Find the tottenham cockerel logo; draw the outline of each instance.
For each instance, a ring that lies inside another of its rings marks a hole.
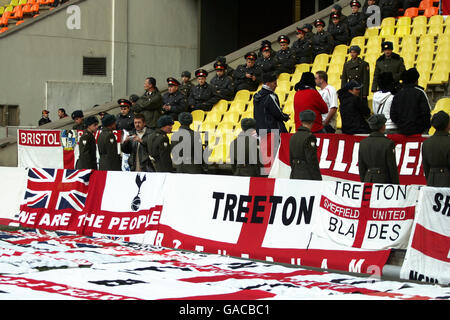
[[[132,201],[131,205],[131,209],[134,211],[138,211],[139,208],[141,204],[141,200],[139,196],[140,192],[140,189],[144,181],[145,183],[146,179],[146,176],[144,175],[142,179],[140,175],[137,175],[135,181],[138,188],[138,190],[137,194]]]

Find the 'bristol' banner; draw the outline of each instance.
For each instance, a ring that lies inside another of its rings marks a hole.
[[[439,188],[423,187],[420,191],[417,213],[410,241],[400,275],[401,278],[405,279],[429,282],[445,285],[450,285],[450,188]]]
[[[361,135],[329,134],[316,134],[318,146],[318,156],[321,173],[324,179],[333,180],[337,179],[351,181],[360,181],[358,166],[358,154],[360,141],[367,136]],[[425,185],[426,183],[423,171],[421,150],[423,142],[426,138],[420,135],[406,136],[396,134],[387,136],[396,143],[396,157],[400,180],[400,184],[409,185]],[[269,177],[276,178],[289,178],[291,170],[289,159],[289,144],[292,134],[283,133],[281,136],[281,142],[271,170]]]

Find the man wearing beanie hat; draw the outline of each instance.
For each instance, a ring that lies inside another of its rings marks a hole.
[[[190,112],[184,112],[179,114],[178,120],[181,124],[178,130],[172,134],[171,141],[171,152],[174,165],[177,173],[200,174],[204,174],[203,161],[203,146],[201,136],[199,132],[193,131],[190,126],[194,120]]]
[[[118,152],[118,143],[116,137],[113,132],[116,128],[116,118],[110,114],[106,114],[102,120],[102,131],[98,137],[97,144],[100,158],[99,161],[99,170],[108,171],[121,171],[121,158]]]
[[[162,112],[162,107],[163,103],[161,94],[159,90],[156,85],[156,79],[152,77],[147,77],[144,82],[144,93],[133,106],[132,111],[136,113],[143,113],[145,117],[147,126],[151,128],[157,127],[156,126],[157,119],[161,116]]]
[[[263,85],[260,91],[255,94],[253,99],[254,107],[254,118],[256,122],[256,128],[259,135],[273,131],[277,131],[280,133],[288,133],[284,123],[285,121],[289,120],[289,115],[282,112],[279,100],[278,95],[274,92],[277,86],[277,76],[273,73],[268,73],[263,75]]]
[[[277,75],[283,73],[287,73],[292,74],[295,70],[295,63],[296,65],[294,51],[289,48],[290,40],[288,36],[284,35],[280,35],[278,38],[278,42],[280,46],[280,50],[275,54],[275,70]]]
[[[427,182],[427,186],[436,187],[450,187],[450,139],[449,132],[450,128],[449,115],[445,111],[440,111],[432,116],[431,124],[436,130],[433,136],[424,141],[422,148],[422,154],[424,173]]]
[[[375,114],[368,118],[368,122],[371,130],[372,131],[368,137],[363,139],[360,143],[358,159],[359,161],[358,165],[359,169],[360,181],[370,183],[399,184],[399,176],[396,162],[395,149],[395,143],[385,136],[386,125],[386,117],[382,114]]]
[[[372,92],[376,92],[378,89],[378,76],[383,72],[391,72],[393,75],[395,87],[398,88],[400,87],[400,81],[402,74],[405,70],[405,66],[403,58],[398,54],[393,52],[394,48],[393,43],[389,41],[383,41],[381,45],[381,49],[383,53],[377,60],[375,66],[372,85]]]
[[[247,176],[254,177],[261,176],[262,163],[259,145],[259,142],[256,131],[256,121],[251,118],[245,118],[241,120],[242,132],[231,142],[229,147],[230,153],[230,158],[233,170],[233,174],[237,176]]]
[[[290,179],[317,180],[322,180],[317,153],[317,139],[311,131],[313,125],[316,118],[316,113],[310,109],[300,112],[299,117],[301,121],[301,125],[297,130],[290,140],[289,150],[291,171]]]
[[[420,76],[416,69],[417,68],[410,68],[402,74],[403,85],[401,90],[395,94],[391,106],[390,115],[392,120],[398,128],[399,133],[405,135],[422,134],[427,133],[430,127],[431,109],[427,95],[423,88],[417,85]]]
[[[80,137],[78,145],[79,147],[79,156],[77,162],[75,166],[76,169],[90,169],[97,170],[97,155],[96,157],[97,150],[97,146],[95,138],[95,134],[98,128],[99,122],[96,116],[91,116],[85,119],[85,124],[87,127],[84,131],[83,135]]]
[[[172,127],[174,123],[172,117],[167,115],[163,115],[158,119],[157,124],[157,129],[150,135],[148,144],[147,149],[149,153],[150,158],[152,162],[156,172],[173,172],[173,166],[171,156],[171,147],[169,139],[168,134],[172,133]]]
[[[246,63],[238,66],[235,70],[233,74],[233,78],[235,82],[235,92],[242,90],[256,91],[261,81],[262,71],[259,66],[256,65],[257,54],[254,52],[249,52],[244,56]]]

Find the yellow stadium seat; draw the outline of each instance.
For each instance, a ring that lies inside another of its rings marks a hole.
[[[329,55],[325,53],[322,53],[317,55],[314,60],[313,66],[314,68],[314,65],[320,65],[327,64],[329,60]]]
[[[179,121],[174,121],[174,123],[172,127],[172,132],[178,131],[178,130],[180,126],[181,125]]]
[[[199,130],[202,123],[202,122],[197,121],[193,121],[191,125],[190,126],[191,129],[195,131],[198,131]]]
[[[230,112],[236,112],[241,113],[245,111],[246,109],[246,104],[250,101],[236,100],[236,99],[232,102],[231,102],[229,110],[227,113]]]
[[[384,36],[394,35],[395,31],[395,27],[393,26],[385,26],[383,27],[382,27],[379,35],[383,37]]]
[[[418,16],[413,18],[412,23],[413,26],[420,25],[426,25],[428,24],[427,17],[423,16],[424,15],[420,15]]]
[[[225,143],[219,143],[218,145],[214,146],[214,147],[208,160],[213,163],[217,163],[221,164],[222,163],[226,163],[229,159],[228,160],[229,154],[229,147],[230,146]]]
[[[343,63],[337,64],[339,63],[330,63],[329,67],[327,71],[328,74],[337,73],[342,73],[343,67]]]
[[[435,45],[434,40],[434,36],[430,35],[422,35],[419,39],[418,46],[421,47],[426,47],[429,49],[433,48],[434,50]]]
[[[342,121],[339,109],[338,107],[338,110],[336,114],[336,129],[341,129],[342,127]]]
[[[429,84],[436,85],[442,84],[448,82],[449,80],[449,72],[447,67],[441,65],[437,65],[433,71],[432,70],[432,74]]]
[[[216,132],[224,134],[225,133],[231,133],[234,129],[236,127],[240,127],[240,123],[238,121],[234,122],[230,121],[222,121],[222,122],[218,124]]]
[[[297,73],[301,73],[310,71],[311,65],[309,64],[303,63],[301,64],[297,64],[295,70],[294,74]]]
[[[450,113],[450,98],[448,97],[443,97],[445,98],[441,98],[436,102],[435,107],[433,110],[435,113],[439,111],[443,110],[449,113]]]
[[[294,73],[292,76],[291,81],[291,85],[294,86],[299,82],[303,73]]]
[[[410,26],[408,25],[401,25],[397,27],[395,34],[397,36],[402,37],[410,34],[411,30]]]
[[[358,45],[361,49],[363,53],[363,49],[365,46],[365,42],[366,40],[364,36],[356,36],[358,37],[354,37],[351,41],[350,46]]]
[[[193,116],[193,121],[197,121],[202,122],[204,120],[205,116],[205,111],[201,110],[195,110],[191,112],[192,118]]]
[[[343,44],[340,44],[335,47],[333,51],[333,55],[336,54],[342,54],[346,55],[348,50],[348,49],[347,45]]]
[[[288,73],[281,73],[280,75],[279,73],[278,80],[277,78],[278,82],[284,81],[288,81],[289,83],[291,75]]]
[[[222,117],[222,113],[218,111],[211,111],[209,112],[208,112],[205,119],[203,120],[206,122],[214,123],[218,123],[220,122]]]
[[[228,107],[228,103],[229,103],[227,100],[221,99],[214,105],[211,111],[218,111],[223,113],[227,111]]]
[[[223,115],[223,117],[222,122],[228,122],[237,123],[239,122],[240,112],[229,111]]]
[[[217,124],[215,123],[205,121],[202,123],[201,124],[199,128],[199,131],[206,132],[214,132],[216,129]]]
[[[275,90],[276,95],[277,94],[279,101],[280,105],[284,104],[288,94],[289,94],[289,91],[286,91],[281,88],[277,87]]]
[[[247,107],[245,111],[246,112],[252,112],[253,114],[254,106],[253,101],[250,101],[247,105]]]
[[[404,36],[401,41],[400,47],[402,48],[402,51],[415,51],[417,47],[417,37],[413,35],[408,35],[410,36]]]
[[[370,52],[375,52],[380,53],[381,49],[382,38],[378,36],[374,36],[369,38],[366,47],[367,49],[366,54],[368,54]]]
[[[439,35],[444,33],[444,28],[442,24],[431,24],[433,25],[429,25],[428,34],[431,35]]]
[[[381,23],[381,27],[388,26],[395,26],[396,22],[395,18],[393,17],[386,17],[388,18],[384,18]]]
[[[289,92],[291,88],[291,82],[287,80],[283,80],[281,81],[277,81],[277,89],[281,90],[282,91]]]
[[[245,90],[239,90],[236,94],[234,100],[235,101],[239,100],[248,102],[250,99],[250,92],[251,91],[243,89]]]
[[[375,63],[378,58],[379,58],[381,54],[378,52],[372,52],[370,53],[365,55],[364,60],[370,64],[373,63]]]
[[[245,112],[241,114],[241,119],[248,118],[253,118],[254,116],[253,111],[245,111]]]
[[[411,24],[411,19],[412,21],[411,17],[403,16],[398,18],[397,23],[396,25],[399,26],[410,26]]]
[[[389,41],[393,43],[394,49],[394,50],[398,50],[399,46],[399,37],[398,37],[394,35],[388,35],[383,38],[385,42],[386,41]]]
[[[427,25],[416,25],[412,27],[411,31],[411,35],[419,36],[424,35],[427,33]]]
[[[435,15],[431,17],[430,18],[428,22],[429,25],[434,25],[432,24],[439,25],[444,25],[444,20],[442,15]]]
[[[369,27],[371,28],[366,28],[366,30],[364,36],[365,37],[370,39],[371,37],[378,36],[380,29],[379,27]]]

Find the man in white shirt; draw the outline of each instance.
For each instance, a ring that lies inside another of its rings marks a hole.
[[[317,71],[315,76],[315,80],[316,84],[320,89],[318,91],[327,105],[329,112],[322,115],[323,126],[327,133],[335,133],[336,129],[336,123],[338,104],[338,99],[336,89],[332,86],[328,84],[328,77],[326,71]]]

